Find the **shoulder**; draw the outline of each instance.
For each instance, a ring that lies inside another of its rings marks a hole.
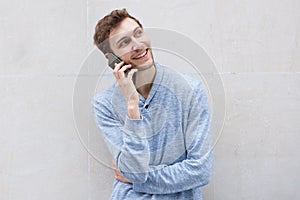
[[[174,70],[170,68],[165,66],[160,65],[158,66],[164,70],[164,84],[168,85],[171,87],[177,88],[179,90],[183,90],[187,92],[189,92],[197,90],[201,90],[201,92],[204,88],[202,81],[192,77],[186,74],[181,73]]]
[[[201,92],[201,93],[205,93],[204,85],[203,84],[201,80],[196,79],[184,74],[181,74],[181,75],[185,80],[190,87],[191,87],[192,91]]]

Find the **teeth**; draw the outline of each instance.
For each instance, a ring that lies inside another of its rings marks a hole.
[[[135,58],[137,59],[142,57],[146,55],[147,51],[147,49],[143,54]]]

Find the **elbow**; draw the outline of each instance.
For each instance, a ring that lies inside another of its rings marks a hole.
[[[201,172],[202,170],[201,178],[202,182],[201,180],[201,186],[204,186],[209,184],[211,178],[213,165],[213,158],[212,153],[211,151],[208,155],[207,153],[208,158],[203,161],[205,162],[203,162],[198,166],[202,169]]]
[[[199,186],[201,187],[209,184],[211,177],[211,170],[209,169],[205,171],[203,171],[205,172],[201,174],[199,178],[200,181],[201,179]]]
[[[210,162],[206,161],[206,162],[199,163],[195,166],[197,166],[194,170],[194,171],[198,171],[196,177],[197,177],[196,180],[198,180],[197,186],[201,187],[209,184],[211,178],[212,170],[212,162]]]
[[[208,175],[209,176],[204,176],[202,181],[201,182],[200,187],[204,186],[209,184],[210,180],[210,176]]]

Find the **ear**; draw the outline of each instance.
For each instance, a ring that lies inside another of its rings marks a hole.
[[[105,53],[104,56],[105,54],[106,59],[109,59],[109,53]]]

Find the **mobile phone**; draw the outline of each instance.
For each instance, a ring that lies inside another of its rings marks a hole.
[[[113,53],[109,53],[108,58],[108,64],[113,70],[115,67],[115,63],[119,63],[123,61],[117,56]],[[124,71],[125,75],[126,77],[130,71],[130,69],[128,69]],[[127,64],[125,63],[124,63],[125,65]]]

